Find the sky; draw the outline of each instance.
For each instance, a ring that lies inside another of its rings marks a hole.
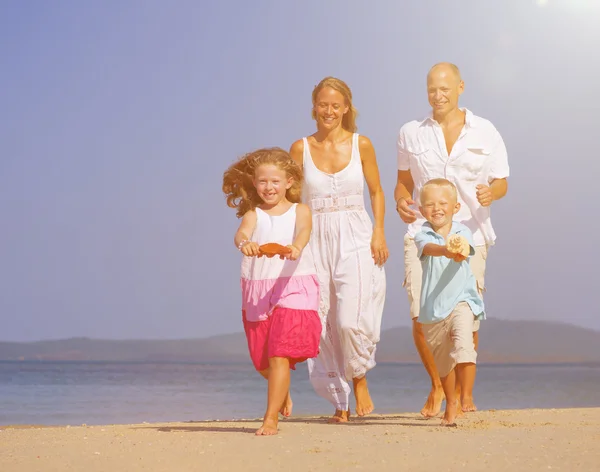
[[[491,207],[497,242],[488,257],[485,300],[489,318],[562,321],[600,331],[598,300],[599,230],[598,78],[600,74],[600,4],[594,0],[489,0],[398,2],[347,0],[284,2],[277,0],[199,2],[195,0],[4,1],[0,4],[0,341],[13,341],[85,337],[119,339],[146,338],[194,338],[241,331],[239,280],[240,254],[232,243],[238,223],[234,210],[227,208],[221,189],[223,170],[245,152],[271,145],[288,149],[292,142],[315,131],[310,115],[312,89],[326,75],[338,76],[350,85],[359,114],[357,129],[374,143],[386,198],[386,236],[391,255],[386,267],[388,286],[382,329],[410,325],[403,279],[403,224],[395,212],[393,194],[397,169],[395,143],[401,124],[429,113],[424,79],[430,66],[441,61],[455,62],[461,69],[466,88],[460,104],[491,121],[505,138],[511,169],[508,196]]]

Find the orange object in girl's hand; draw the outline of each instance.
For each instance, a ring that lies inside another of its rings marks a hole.
[[[282,259],[291,254],[291,249],[287,247],[277,243],[267,243],[259,246],[259,252],[258,257],[267,256],[265,257],[271,258],[277,255]]]

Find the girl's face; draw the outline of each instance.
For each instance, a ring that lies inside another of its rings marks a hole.
[[[266,164],[258,167],[255,172],[254,181],[254,185],[260,198],[268,205],[276,205],[285,198],[287,189],[291,187],[293,179],[287,176],[286,172],[275,165],[270,164]]]

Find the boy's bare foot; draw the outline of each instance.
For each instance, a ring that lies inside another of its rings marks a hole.
[[[255,435],[260,436],[265,436],[274,435],[278,434],[278,420],[270,418],[265,418],[261,427],[256,431]]]
[[[292,412],[293,404],[290,393],[288,391],[288,393],[285,400],[283,405],[279,412],[285,417],[287,417],[291,416]]]
[[[440,413],[442,403],[445,397],[443,389],[440,385],[439,387],[433,387],[429,394],[429,395],[423,408],[420,412],[423,417],[427,418],[432,418],[436,416]]]
[[[374,409],[374,405],[369,393],[367,381],[366,376],[359,378],[354,378],[353,381],[354,392],[356,400],[356,412],[358,416],[364,416],[371,413]]]
[[[345,423],[349,421],[350,415],[350,410],[345,411],[343,410],[336,409],[335,413],[334,414],[328,421],[330,423]]]
[[[445,413],[442,419],[441,424],[442,426],[453,427],[457,426],[455,422],[457,416],[458,406],[457,402],[452,402],[454,403],[449,405],[447,401]]]
[[[461,399],[462,412],[473,412],[477,411],[477,408],[473,401],[473,397],[465,397]]]

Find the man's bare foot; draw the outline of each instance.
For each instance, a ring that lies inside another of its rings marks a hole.
[[[261,427],[256,431],[255,435],[260,436],[267,436],[274,435],[278,434],[278,420],[270,418],[265,418]]]
[[[473,397],[465,397],[461,399],[461,408],[463,412],[473,412],[477,411],[477,408],[473,401]]]
[[[292,412],[293,404],[290,393],[288,391],[288,393],[285,400],[283,405],[279,412],[285,417],[287,417],[291,416]]]
[[[429,395],[423,408],[420,412],[423,417],[427,418],[432,418],[436,416],[440,413],[442,403],[445,397],[444,392],[441,386],[437,387],[433,387],[429,394]]]
[[[442,426],[453,427],[457,426],[455,422],[457,416],[458,406],[456,400],[453,404],[449,404],[447,401],[445,413],[442,419],[441,424]]]
[[[366,376],[361,377],[353,379],[354,392],[356,401],[356,412],[358,416],[364,416],[371,413],[374,409],[374,405],[369,393],[367,381]]]
[[[350,410],[345,411],[343,410],[336,409],[335,413],[334,414],[328,421],[330,423],[345,423],[349,421],[350,415]]]

